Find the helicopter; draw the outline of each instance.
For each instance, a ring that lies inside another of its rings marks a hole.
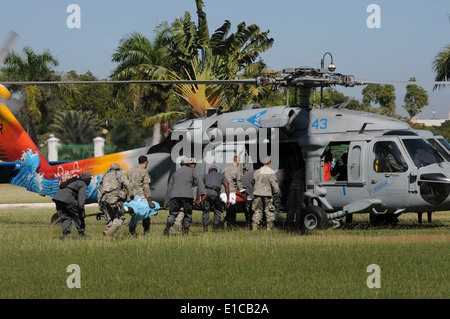
[[[301,227],[310,230],[327,227],[330,220],[339,220],[352,214],[369,213],[373,220],[390,220],[408,212],[444,211],[450,209],[450,164],[422,137],[405,122],[381,115],[339,108],[310,107],[308,98],[312,88],[337,84],[347,86],[360,85],[364,83],[351,76],[332,73],[327,70],[310,68],[283,69],[284,76],[277,78],[259,78],[253,81],[262,84],[290,85],[300,89],[301,100],[299,105],[264,108],[256,104],[244,106],[241,111],[221,114],[211,109],[206,117],[180,121],[174,126],[171,134],[162,142],[147,149],[143,148],[79,161],[50,165],[6,106],[0,105],[1,140],[0,157],[11,169],[10,183],[44,195],[53,196],[62,182],[87,170],[94,176],[87,193],[87,202],[96,202],[98,183],[112,162],[117,162],[125,172],[137,163],[137,158],[143,154],[147,155],[149,162],[147,169],[151,177],[152,200],[163,203],[168,179],[179,166],[181,157],[196,158],[198,174],[204,175],[212,164],[216,165],[219,171],[230,164],[233,156],[238,155],[241,160],[239,167],[243,173],[257,168],[263,155],[270,155],[276,172],[284,172],[281,187],[285,192],[294,171],[299,168],[301,156],[305,164],[305,201],[307,205],[300,221]],[[347,161],[343,163],[347,170],[346,176],[328,180],[324,174],[325,153],[337,157],[346,154]],[[157,81],[152,84],[172,84],[167,81]],[[382,163],[389,160],[390,164]]]
[[[111,163],[118,163],[125,172],[138,163],[137,158],[141,155],[147,155],[148,163],[147,170],[151,178],[152,200],[163,204],[169,178],[180,167],[182,158],[193,158],[198,163],[196,169],[200,176],[205,175],[213,163],[220,171],[230,164],[236,154],[240,159],[239,168],[243,174],[259,167],[264,156],[271,155],[272,165],[279,175],[281,205],[285,204],[286,195],[293,173],[304,165],[305,205],[299,223],[302,229],[312,230],[328,227],[330,221],[339,221],[357,214],[370,214],[373,223],[394,221],[400,214],[411,212],[445,211],[450,209],[450,164],[422,137],[405,122],[385,116],[359,111],[345,109],[342,105],[335,108],[323,108],[309,104],[312,89],[338,85],[349,87],[368,84],[373,82],[357,80],[354,76],[336,73],[334,64],[327,69],[306,67],[285,69],[277,76],[262,75],[254,79],[220,80],[158,80],[110,81],[4,82],[0,87],[0,93],[3,98],[9,98],[10,94],[4,85],[50,85],[61,84],[146,83],[150,85],[197,84],[233,84],[248,83],[293,88],[300,91],[300,102],[290,106],[278,106],[265,108],[257,104],[246,105],[239,111],[219,114],[217,109],[210,109],[205,117],[180,121],[174,126],[171,134],[162,142],[149,148],[142,148],[89,159],[65,163],[49,163],[34,144],[6,105],[0,103],[0,160],[4,161],[0,166],[4,180],[33,192],[53,197],[62,182],[85,171],[90,172],[93,178],[88,188],[86,203],[97,202],[97,189],[100,179],[109,169]],[[324,166],[329,154],[346,170],[331,179],[324,175]]]

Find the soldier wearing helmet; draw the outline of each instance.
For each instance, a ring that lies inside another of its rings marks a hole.
[[[123,204],[127,198],[127,194],[124,189],[125,186],[130,196],[132,196],[131,185],[127,177],[120,169],[120,165],[117,163],[112,163],[108,172],[101,179],[98,186],[98,202],[102,212],[104,213],[106,221],[106,230],[102,233],[108,237],[112,237],[124,222],[126,218],[124,217],[125,209]]]

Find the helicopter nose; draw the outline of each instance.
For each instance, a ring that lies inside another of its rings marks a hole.
[[[434,206],[440,205],[449,198],[450,190],[450,184],[445,183],[433,182],[419,182],[420,189],[420,193],[423,199],[428,203]]]
[[[4,86],[0,84],[0,97],[4,99],[9,99],[11,98],[11,94],[8,89]]]
[[[439,207],[443,209],[450,209],[450,179],[443,173],[435,173],[431,173],[421,174],[419,183],[418,184],[420,188],[420,194],[423,199],[428,203],[435,207]]]

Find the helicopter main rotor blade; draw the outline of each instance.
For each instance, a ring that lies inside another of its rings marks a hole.
[[[72,84],[145,84],[162,85],[185,84],[198,84],[213,85],[236,84],[240,84],[245,83],[252,84],[256,84],[256,79],[241,79],[239,80],[127,80],[117,81],[113,80],[87,81],[5,81],[1,84],[8,85],[49,85]]]
[[[1,49],[0,54],[0,64],[3,64],[9,53],[9,51],[17,37],[18,37],[18,34],[16,32],[12,31],[10,31],[9,36],[5,44],[5,46]]]
[[[450,81],[393,81],[389,82],[381,81],[365,81],[364,79],[363,84],[382,84],[401,85],[410,85],[408,84],[417,85],[450,85]]]

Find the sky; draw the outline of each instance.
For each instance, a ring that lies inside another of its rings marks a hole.
[[[368,0],[308,0],[238,0],[204,0],[210,35],[227,20],[231,21],[233,33],[239,23],[256,24],[264,31],[270,30],[269,36],[275,39],[273,47],[261,56],[269,69],[281,71],[285,68],[307,66],[320,68],[320,61],[327,51],[331,54],[338,73],[350,74],[359,79],[384,82],[407,81],[413,76],[418,81],[435,81],[431,63],[436,54],[450,43],[450,2],[446,0]],[[163,21],[172,22],[189,11],[196,22],[196,8],[194,0],[121,0],[16,0],[2,3],[0,11],[0,46],[5,42],[10,30],[20,34],[13,46],[14,51],[21,51],[23,47],[29,46],[38,54],[47,48],[59,60],[59,66],[55,69],[62,72],[73,70],[80,74],[90,71],[99,78],[108,78],[117,64],[111,62],[111,58],[121,39],[131,32],[139,32],[152,39],[154,27]],[[434,91],[432,85],[422,85],[429,95],[429,103],[417,117],[422,118],[449,118],[450,106],[450,88]],[[395,85],[397,114],[407,116],[402,106],[405,93],[405,85]],[[362,86],[354,88],[335,87],[339,91],[358,100],[362,98]],[[79,29],[70,25],[76,12],[70,9],[71,3],[79,6]],[[325,55],[325,67],[331,62],[330,55]],[[371,9],[373,4],[377,5],[377,10]]]

